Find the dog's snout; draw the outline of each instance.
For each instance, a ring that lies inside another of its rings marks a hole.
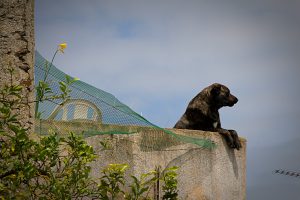
[[[230,99],[229,106],[231,107],[238,102],[238,97],[237,99],[234,95],[230,95]]]
[[[238,98],[237,98],[234,96],[233,95],[234,100],[234,104],[238,102]]]

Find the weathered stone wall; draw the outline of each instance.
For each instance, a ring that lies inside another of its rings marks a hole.
[[[227,144],[220,134],[213,132],[208,132],[191,130],[173,129],[168,129],[177,134],[197,138],[205,138],[214,141],[218,146],[211,150],[202,148],[193,144],[181,142],[161,130],[147,127],[127,126],[107,125],[89,121],[63,121],[43,120],[36,122],[36,132],[45,132],[50,129],[52,129],[62,134],[67,134],[68,130],[79,134],[83,131],[92,130],[103,132],[111,130],[121,130],[125,132],[139,132],[136,134],[131,134],[97,135],[86,138],[87,142],[92,145],[99,157],[96,161],[92,163],[92,177],[96,178],[100,176],[100,171],[109,164],[114,163],[123,164],[125,163],[131,165],[126,175],[129,179],[131,174],[138,176],[143,173],[146,173],[154,169],[159,165],[163,171],[166,167],[176,166],[180,167],[178,180],[179,182],[179,194],[181,199],[198,200],[242,200],[246,199],[246,140],[241,137],[242,147],[239,151],[228,148]],[[109,145],[109,149],[104,149],[100,142],[107,141]]]
[[[198,131],[172,129],[172,131],[182,135],[210,139],[216,142],[217,146],[215,149],[211,150],[200,148],[196,145],[186,143],[171,146],[160,150],[144,151],[140,144],[143,139],[143,135],[147,134],[147,132],[131,135],[92,136],[86,139],[90,145],[92,145],[100,156],[98,160],[92,164],[92,177],[99,177],[99,171],[106,165],[110,163],[128,163],[131,167],[129,173],[138,177],[141,173],[145,173],[156,168],[156,166],[161,166],[162,170],[168,167],[175,166],[180,167],[178,180],[179,194],[180,199],[199,200],[242,200],[246,199],[246,141],[241,138],[243,147],[240,151],[229,149],[225,141],[218,133]],[[104,138],[112,140],[112,150],[103,150],[100,143]]]
[[[20,110],[22,121],[26,127],[31,128],[34,121],[34,102],[33,104],[34,97],[33,90],[34,92],[33,79],[34,53],[34,0],[1,0],[0,3],[0,86],[10,83],[10,76],[6,69],[11,66],[15,70],[13,76],[13,83],[24,86],[23,94],[26,98],[25,102],[27,102],[24,108]]]

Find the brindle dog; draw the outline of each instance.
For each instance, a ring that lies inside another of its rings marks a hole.
[[[184,114],[176,124],[173,128],[184,129],[188,129],[208,131],[218,132],[224,136],[229,146],[238,150],[241,148],[241,144],[238,135],[235,130],[228,130],[221,128],[220,118],[218,110],[222,107],[227,106],[232,107],[239,100],[229,92],[231,91],[225,86],[218,83],[214,83],[204,89],[196,96],[191,100]]]

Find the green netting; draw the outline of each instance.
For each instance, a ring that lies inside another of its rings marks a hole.
[[[204,148],[213,148],[215,144],[211,141],[207,139],[202,139],[190,137],[183,135],[177,134],[170,130],[161,128],[153,124],[135,112],[127,106],[119,101],[116,97],[100,89],[94,87],[82,81],[77,81],[71,85],[70,99],[63,103],[61,99],[39,102],[38,110],[41,114],[39,120],[36,120],[36,133],[43,134],[48,134],[49,128],[62,134],[65,134],[70,131],[77,133],[82,133],[86,137],[103,134],[115,135],[116,134],[142,134],[142,141],[140,145],[144,150],[155,149],[162,149],[172,145],[187,143],[192,143]],[[37,85],[40,80],[44,80],[46,71],[46,67],[48,64],[49,72],[46,81],[51,86],[53,93],[60,94],[58,81],[65,81],[66,74],[53,65],[50,67],[48,61],[39,54],[39,52],[35,52],[35,84]]]

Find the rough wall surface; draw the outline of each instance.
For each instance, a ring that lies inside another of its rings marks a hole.
[[[178,179],[179,183],[179,195],[180,199],[198,200],[242,200],[246,199],[246,141],[242,139],[243,148],[238,151],[229,149],[225,141],[218,133],[187,130],[181,130],[171,129],[176,133],[193,137],[208,138],[216,142],[217,148],[212,150],[202,149],[195,145],[189,144],[183,144],[171,146],[163,149],[151,151],[144,151],[140,146],[144,134],[150,134],[146,132],[133,135],[116,135],[94,136],[87,139],[88,143],[93,146],[96,151],[100,156],[98,160],[92,164],[92,177],[99,177],[99,170],[104,166],[110,163],[126,163],[130,165],[132,169],[128,172],[138,177],[142,173],[148,172],[157,166],[161,166],[162,170],[168,167],[175,166],[180,166]],[[111,139],[112,143],[112,149],[103,151],[100,142],[105,138],[107,140]]]
[[[14,70],[13,79],[13,83],[22,85],[24,87],[23,94],[26,98],[25,102],[27,102],[24,108],[19,111],[22,117],[22,121],[26,127],[31,128],[34,121],[34,106],[33,102],[34,98],[33,74],[34,58],[34,0],[0,0],[0,86],[2,86],[9,83],[11,78],[6,69],[11,66]]]

